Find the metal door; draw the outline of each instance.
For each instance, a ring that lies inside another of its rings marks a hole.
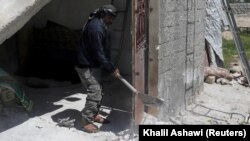
[[[132,10],[133,16],[132,14],[133,20],[132,19],[133,39],[133,82],[136,89],[143,93],[145,92],[145,50],[144,52],[146,41],[145,21],[145,0],[133,0]],[[143,117],[144,110],[144,106],[140,99],[136,96],[133,99],[133,107],[135,123],[138,124],[140,123]]]

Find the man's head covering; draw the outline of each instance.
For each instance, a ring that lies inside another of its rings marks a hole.
[[[103,14],[111,15],[115,17],[117,16],[117,10],[113,5],[110,4],[104,5],[98,9],[100,9],[100,12],[105,13]]]
[[[113,5],[109,4],[105,5],[104,5],[94,11],[95,12],[90,13],[89,18],[89,20],[93,19],[95,17],[100,17],[104,15],[111,15],[115,17],[117,16],[117,10]]]
[[[113,5],[109,4],[105,5],[104,5],[90,13],[88,19],[87,23],[84,25],[83,29],[85,28],[86,24],[90,22],[93,18],[97,17],[100,18],[104,15],[111,15],[115,17],[117,16],[117,10]]]

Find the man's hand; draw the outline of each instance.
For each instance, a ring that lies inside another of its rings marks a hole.
[[[116,68],[114,72],[113,71],[112,76],[116,77],[116,78],[120,77],[120,72],[118,68]]]

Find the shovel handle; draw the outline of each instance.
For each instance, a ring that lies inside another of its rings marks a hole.
[[[137,94],[138,92],[132,85],[119,74],[118,78],[128,87],[131,91]]]

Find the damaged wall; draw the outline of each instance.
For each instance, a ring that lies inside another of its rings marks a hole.
[[[45,5],[51,1],[52,0],[24,0],[26,1],[14,0],[8,1],[4,0],[0,0],[1,5],[0,6],[0,66],[4,68],[7,72],[13,73],[17,72],[19,63],[18,61],[16,43],[16,36],[12,36],[20,29],[24,26],[24,24],[30,20],[32,16],[33,16]]]
[[[205,0],[161,0],[157,1],[150,0],[150,5],[149,28],[150,37],[159,37],[149,39],[150,45],[150,59],[149,66],[155,66],[158,68],[149,67],[149,72],[158,72],[158,79],[149,73],[149,94],[154,96],[157,91],[158,96],[165,99],[165,105],[158,112],[160,120],[168,120],[168,117],[176,115],[179,111],[183,109],[194,100],[194,96],[202,91],[203,81],[203,75],[204,37],[204,28],[205,6]],[[155,114],[155,110],[149,108],[149,112]],[[156,88],[151,86],[155,86],[155,82],[158,84]],[[157,65],[153,64],[157,63]],[[153,22],[158,21],[160,22]]]
[[[17,67],[23,63],[27,57],[27,48],[29,40],[34,36],[30,34],[35,32],[31,31],[35,28],[45,28],[48,21],[52,21],[69,29],[69,30],[80,31],[82,27],[86,22],[90,12],[94,10],[104,4],[110,4],[112,0],[95,0],[90,2],[86,0],[77,0],[73,1],[63,0],[53,0],[43,8],[40,10],[43,5],[37,0],[30,0],[29,4],[23,12],[19,10],[20,13],[16,12],[17,16],[12,18],[15,20],[14,24],[10,24],[3,29],[0,33],[8,34],[10,36],[17,32],[16,37],[12,36],[10,40],[14,43],[19,45],[12,45],[5,43],[0,46],[1,52],[5,55],[1,55],[0,60],[0,65],[10,73],[14,73],[17,72]],[[119,65],[125,63],[129,65],[120,65],[122,72],[129,75],[131,74],[131,64],[130,66],[131,58],[131,43],[130,26],[131,18],[128,17],[126,23],[125,31],[125,35],[124,42],[125,43],[123,51],[120,58]],[[112,46],[120,47],[119,42],[119,34],[112,30],[113,39]],[[117,18],[111,28],[115,27],[121,29],[121,19],[123,18],[123,14],[119,13]],[[124,7],[124,0],[116,0],[115,5],[118,9],[122,11]],[[20,2],[12,1],[12,5],[15,7]],[[4,41],[4,36],[0,36],[0,41]],[[9,58],[16,58],[15,60],[20,59],[14,62]],[[15,67],[11,67],[8,63],[15,65]],[[15,48],[16,52],[9,48]],[[14,25],[20,25],[18,28]],[[57,34],[53,30],[52,33]],[[24,26],[21,30],[18,29]],[[6,3],[6,7],[9,5]],[[8,53],[7,50],[11,50]],[[126,47],[125,45],[130,45]],[[39,4],[39,7],[36,5]]]
[[[16,31],[20,29],[26,22],[30,20],[30,18],[34,15],[45,5],[51,1],[52,0],[24,0],[26,1],[14,0],[8,1],[4,0],[0,0],[1,5],[0,6],[0,44],[2,44],[5,40],[9,38],[14,34],[16,33]]]
[[[90,12],[104,4],[112,3],[111,2],[111,0],[101,0],[103,1],[98,0],[94,0],[90,2],[86,0],[76,0],[72,1],[66,0],[54,0],[47,5],[32,19],[33,24],[37,27],[43,27],[45,26],[47,21],[49,20],[58,23],[67,27],[71,29],[81,29],[83,25],[86,21]]]

